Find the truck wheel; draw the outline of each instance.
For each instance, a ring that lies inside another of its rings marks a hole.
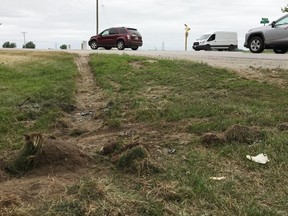
[[[205,47],[205,51],[211,51],[211,47],[208,43]]]
[[[273,53],[280,54],[285,54],[288,50],[284,48],[285,49],[280,49],[276,48],[272,50],[275,52]]]
[[[249,42],[249,50],[253,53],[260,53],[264,50],[264,46],[263,39],[261,37],[255,36],[257,37],[252,37]]]

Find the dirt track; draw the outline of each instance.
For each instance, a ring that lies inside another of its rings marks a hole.
[[[65,159],[65,163],[60,166],[55,166],[57,163],[57,157],[51,166],[46,166],[32,171],[28,174],[20,179],[16,178],[10,178],[5,174],[0,172],[0,182],[2,179],[0,190],[0,215],[5,215],[5,209],[1,209],[8,207],[7,211],[11,208],[22,203],[30,204],[33,203],[37,204],[39,201],[53,199],[53,197],[58,197],[65,192],[67,186],[72,184],[84,175],[89,175],[88,172],[89,163],[85,164],[90,157],[89,153],[96,152],[117,133],[113,132],[107,132],[100,129],[103,125],[101,120],[98,119],[96,115],[101,112],[101,110],[105,104],[103,101],[102,94],[96,85],[88,64],[88,54],[81,54],[75,59],[79,72],[77,79],[77,92],[75,98],[75,110],[70,113],[66,113],[64,117],[60,119],[55,130],[45,136],[44,146],[47,148],[56,147],[53,156],[60,153],[55,151],[65,151],[59,160],[63,160],[63,155],[71,155],[71,163]],[[72,166],[75,161],[82,166]],[[80,151],[74,151],[76,145]],[[65,146],[65,148],[59,148],[59,146]]]

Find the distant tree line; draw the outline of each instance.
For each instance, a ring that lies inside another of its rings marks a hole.
[[[2,45],[2,48],[15,48],[17,47],[16,43],[11,43],[8,41],[6,42]],[[29,42],[25,44],[24,44],[22,48],[33,49],[37,48],[36,47],[36,45],[31,41]]]
[[[35,49],[36,47],[36,45],[31,41],[23,45],[23,48],[31,49]]]
[[[8,41],[6,42],[2,45],[2,48],[16,48],[17,47],[16,43],[11,43]]]

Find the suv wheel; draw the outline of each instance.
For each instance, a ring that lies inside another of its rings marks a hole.
[[[94,39],[90,44],[91,49],[95,50],[98,49],[98,45],[96,41]]]
[[[283,48],[285,49],[274,48],[276,49],[273,49],[274,53],[279,54],[285,54],[288,50],[288,49]]]
[[[257,37],[252,37],[249,43],[249,48],[252,53],[261,53],[264,49],[264,45],[263,41],[261,37],[255,36]]]
[[[116,45],[118,50],[124,50],[125,46],[124,41],[123,40],[119,40],[119,42],[118,40]]]
[[[132,50],[137,50],[139,48],[137,47],[131,47]]]

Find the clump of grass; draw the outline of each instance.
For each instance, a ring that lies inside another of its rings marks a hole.
[[[10,161],[8,161],[7,165],[5,168],[6,173],[10,174],[11,175],[19,177],[31,170],[35,167],[34,159],[40,152],[39,150],[34,147],[34,145],[30,145],[26,143],[22,148],[16,155],[15,158],[10,159]]]
[[[230,127],[229,127],[226,132],[225,134],[226,138],[229,142],[234,142],[251,144],[255,142],[258,142],[264,139],[265,138],[265,134],[262,132],[261,132],[259,128],[255,127],[249,127],[238,125],[234,125]]]
[[[142,160],[148,156],[148,153],[146,149],[145,149],[141,146],[137,146],[133,148],[128,150],[122,154],[118,162],[117,163],[117,167],[122,170],[125,170],[129,171],[137,170],[137,162],[141,161]]]
[[[138,173],[143,175],[146,174],[154,174],[163,173],[164,171],[164,169],[163,168],[159,166],[159,164],[151,162],[150,160],[146,158],[147,159],[145,159],[139,163],[137,169],[138,169]]]
[[[106,121],[106,126],[111,129],[115,129],[120,128],[121,124],[121,120],[118,118],[111,118],[107,120]]]
[[[138,215],[145,216],[162,216],[164,211],[163,207],[164,206],[157,202],[153,203],[149,203],[145,205],[140,206],[137,211]]]
[[[95,179],[91,178],[82,178],[78,183],[68,188],[67,193],[68,194],[77,196],[80,200],[91,200],[89,201],[103,199],[105,196],[105,188],[103,184]]]
[[[67,200],[63,199],[65,200],[61,200],[54,202],[47,202],[42,205],[37,211],[37,214],[42,215],[53,216],[58,215],[69,216],[73,215],[74,216],[81,216],[85,215],[85,207],[84,203],[80,202],[77,200]]]
[[[223,135],[219,135],[214,133],[207,133],[205,134],[201,137],[201,143],[205,145],[224,144],[227,141],[225,137]]]

